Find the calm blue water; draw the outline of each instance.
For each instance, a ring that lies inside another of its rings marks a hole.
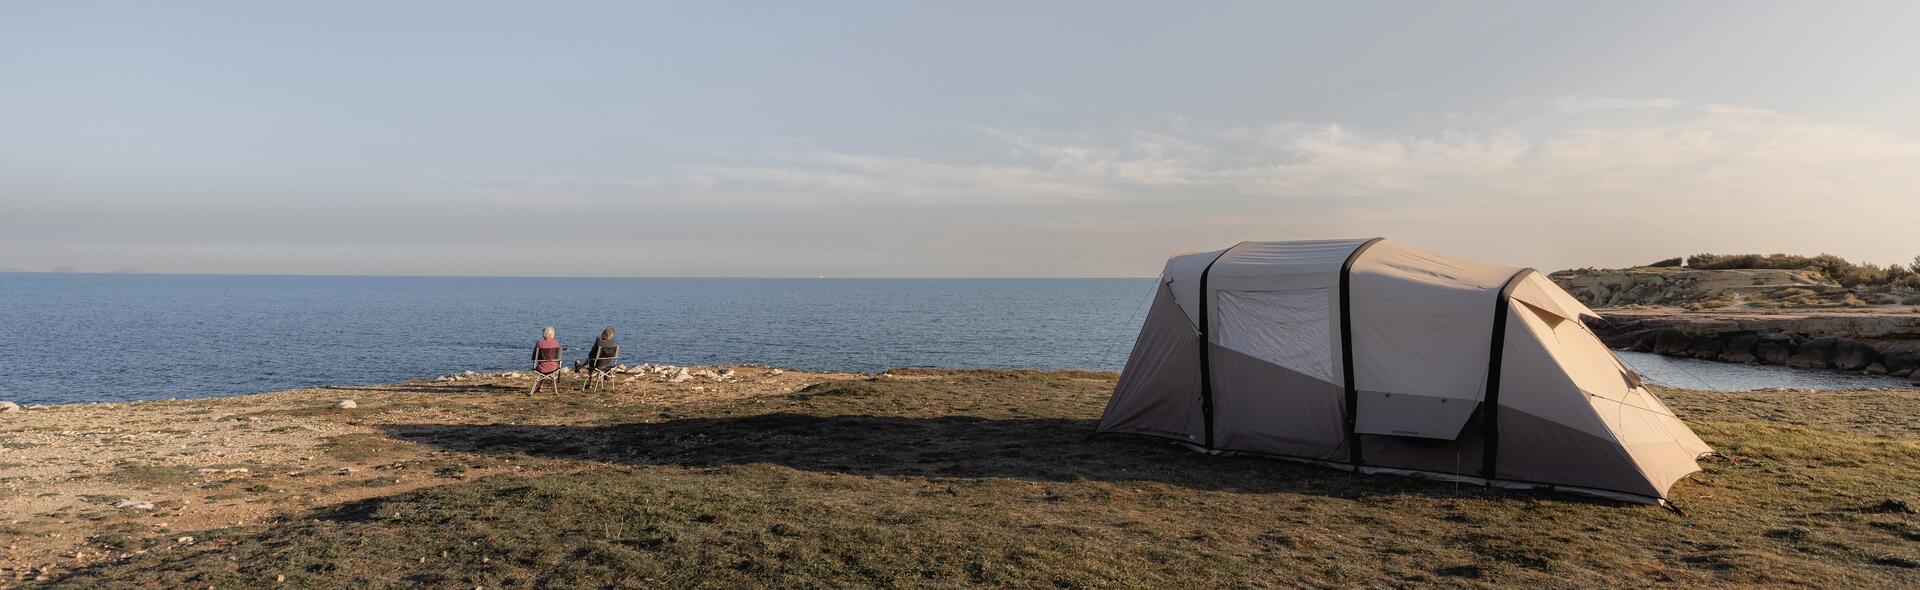
[[[579,358],[601,327],[616,326],[626,363],[762,363],[802,369],[872,371],[904,366],[1073,368],[1120,369],[1154,285],[1153,279],[690,279],[293,277],[0,273],[0,398],[25,404],[227,395],[311,386],[394,382],[468,370],[521,370],[541,326],[554,325],[570,359]]]
[[[555,325],[571,359],[577,359],[601,328],[616,325],[625,362],[688,364],[761,363],[801,369],[871,371],[910,366],[1120,370],[1152,293],[1153,279],[601,279],[298,277],[0,273],[0,398],[25,404],[215,396],[324,385],[387,383],[454,372],[522,369],[540,326]],[[1872,380],[1784,369],[1633,356],[1623,355],[1653,381],[1677,386],[1727,389],[1899,385],[1899,379]]]

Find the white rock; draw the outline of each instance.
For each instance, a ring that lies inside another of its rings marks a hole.
[[[507,378],[513,379],[517,379],[521,377],[521,374],[518,372],[506,372],[503,376]]]
[[[446,376],[444,375],[437,377],[432,381],[437,382],[451,382],[457,380],[451,376]]]
[[[781,375],[785,372],[781,369],[777,368],[767,370],[766,376],[776,376]]]
[[[624,364],[618,364],[613,369],[614,372],[624,373],[628,371],[628,366]]]
[[[717,378],[723,380],[731,379],[735,377],[736,371],[731,368],[727,368],[720,371]]]
[[[151,510],[155,507],[152,502],[137,501],[130,499],[123,499],[112,506],[117,509],[146,510]]]
[[[353,400],[340,400],[335,406],[339,409],[353,409],[357,408],[357,403]]]
[[[676,383],[687,381],[693,377],[688,370],[684,368],[679,368],[668,380],[669,382]]]
[[[477,377],[479,374],[472,370],[462,371],[461,375],[468,378]]]
[[[194,538],[190,536],[177,537],[176,542],[182,544],[190,544],[194,542]]]
[[[0,401],[0,413],[16,413],[22,411],[19,405],[13,402],[7,401]]]

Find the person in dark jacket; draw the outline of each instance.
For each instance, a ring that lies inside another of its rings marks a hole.
[[[592,345],[585,360],[575,365],[575,373],[584,373],[590,368],[604,371],[612,368],[615,364],[618,351],[614,327],[608,326],[601,334]],[[586,386],[591,387],[592,376],[582,376],[589,380]]]

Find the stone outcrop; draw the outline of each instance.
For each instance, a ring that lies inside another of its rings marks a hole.
[[[1602,309],[1597,310],[1605,319],[1588,323],[1609,347],[1672,356],[1741,363],[1776,364],[1808,369],[1827,369],[1907,376],[1920,369],[1920,313],[1901,311],[1849,311],[1826,310],[1791,313],[1750,310],[1724,311],[1689,311],[1673,308]]]
[[[1787,293],[1792,297],[1808,296],[1813,297],[1844,295],[1847,290],[1816,273],[1802,270],[1747,269],[1741,270],[1699,270],[1681,267],[1638,267],[1622,269],[1585,269],[1554,272],[1550,277],[1564,289],[1590,307],[1618,307],[1630,305],[1678,306],[1708,302],[1720,305],[1735,305],[1753,301],[1778,301]]]

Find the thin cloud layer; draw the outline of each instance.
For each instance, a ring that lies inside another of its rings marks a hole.
[[[780,137],[642,175],[475,178],[361,187],[349,196],[281,201],[240,197],[138,203],[110,190],[96,199],[38,200],[22,207],[50,223],[11,227],[17,249],[39,258],[1,261],[21,268],[78,262],[85,268],[136,266],[163,272],[194,271],[197,263],[234,271],[435,274],[795,275],[1150,275],[1166,253],[1245,240],[1381,235],[1499,262],[1545,268],[1630,264],[1699,251],[1826,251],[1883,263],[1908,259],[1920,244],[1903,239],[1920,213],[1920,138],[1763,109],[1652,99],[1591,98],[1542,101],[1456,119],[1482,123],[1409,134],[1305,120],[1209,127],[1192,118],[1170,117],[1164,125],[1105,133],[986,127],[959,130],[971,149],[936,156],[844,151]],[[120,252],[105,244],[62,249],[61,223],[87,224],[145,244]],[[614,245],[611,265],[549,255],[592,244]],[[122,212],[101,214],[100,201],[117,202]],[[293,217],[298,224],[260,221]]]

